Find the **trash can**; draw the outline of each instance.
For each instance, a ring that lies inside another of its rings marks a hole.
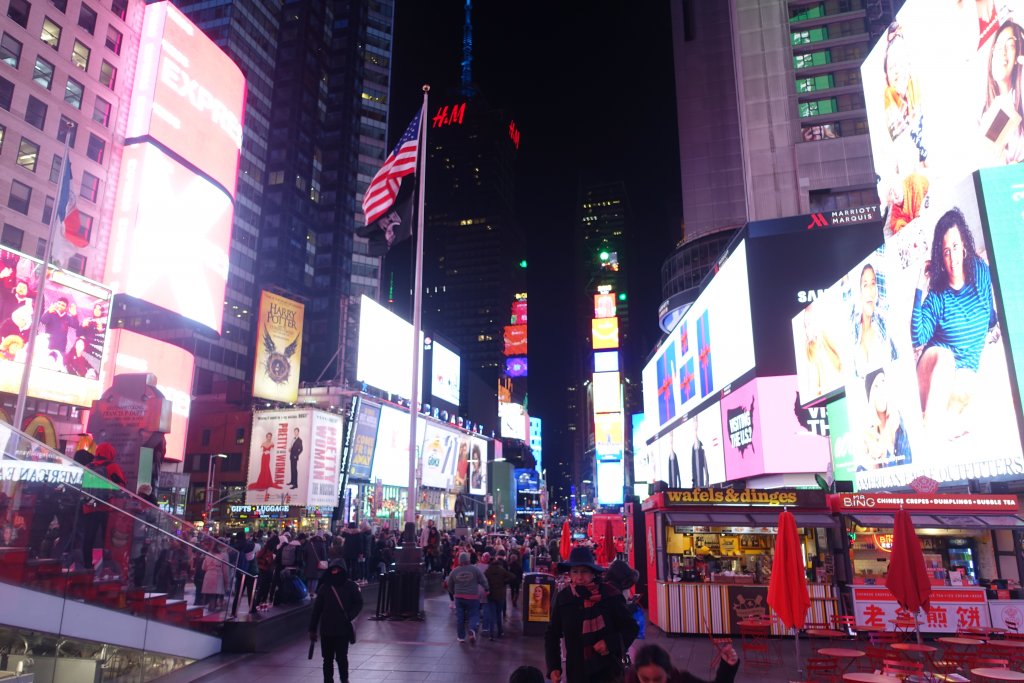
[[[524,573],[522,593],[523,614],[523,635],[542,636],[545,632],[550,621],[556,590],[556,578],[548,573]]]

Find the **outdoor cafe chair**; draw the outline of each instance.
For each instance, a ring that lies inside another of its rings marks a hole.
[[[912,676],[922,677],[924,673],[924,667],[923,663],[904,659],[886,659],[883,664],[882,671],[883,675],[895,676],[901,680],[905,680]]]
[[[812,656],[807,659],[805,666],[806,679],[809,681],[820,681],[823,683],[834,683],[840,680],[841,676],[839,662],[835,658],[827,657],[818,657]]]

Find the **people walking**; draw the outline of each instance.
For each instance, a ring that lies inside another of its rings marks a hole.
[[[356,642],[355,619],[363,607],[363,600],[358,586],[350,580],[343,560],[330,560],[328,569],[322,578],[317,597],[313,604],[309,628],[310,640],[316,641],[319,633],[323,663],[324,683],[334,683],[333,670],[336,661],[342,683],[348,683],[349,678],[348,663],[348,646]]]
[[[470,643],[475,643],[479,624],[479,613],[480,609],[479,592],[482,588],[485,592],[489,587],[486,577],[479,567],[470,563],[470,555],[466,551],[459,555],[459,566],[454,569],[444,581],[444,585],[455,602],[457,639],[460,643],[466,641],[467,633]]]
[[[484,572],[489,585],[486,607],[490,627],[489,632],[489,639],[493,640],[504,635],[503,623],[506,609],[506,600],[507,586],[515,580],[515,576],[507,569],[502,561],[497,560],[490,563]]]

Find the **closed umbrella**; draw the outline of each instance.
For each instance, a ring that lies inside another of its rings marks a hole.
[[[559,547],[560,559],[563,561],[567,560],[571,550],[571,533],[568,518],[563,522]]]
[[[616,552],[612,524],[610,520],[606,520],[602,542],[602,555],[605,563],[609,564],[616,559]]]
[[[801,664],[799,645],[799,631],[805,624],[806,614],[810,601],[806,580],[803,552],[794,517],[789,511],[783,510],[780,514],[768,592],[768,604],[778,616],[786,628],[794,628],[797,667],[799,672]]]
[[[910,516],[906,510],[901,509],[895,514],[892,550],[885,584],[902,608],[914,614],[917,639],[920,644],[921,639],[918,621],[918,613],[921,608],[928,609],[930,599],[931,585],[925,564],[922,549]]]

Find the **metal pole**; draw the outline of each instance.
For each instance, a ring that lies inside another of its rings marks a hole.
[[[415,249],[415,271],[413,295],[413,335],[412,380],[410,410],[408,490],[405,517],[405,523],[415,523],[416,487],[416,423],[419,410],[419,365],[422,300],[424,221],[424,196],[427,154],[426,145],[426,126],[429,85],[423,85],[423,101],[420,117],[420,125],[418,147],[419,177],[417,217],[417,229]]]
[[[26,347],[25,363],[15,409],[14,422],[15,429],[21,430],[23,426],[28,391],[34,356],[36,338],[41,320],[44,303],[44,290],[53,250],[61,196],[62,187],[58,187],[58,198],[51,217],[48,238],[44,254],[42,270],[33,302],[33,317]],[[71,134],[69,130],[65,138],[63,156],[61,162],[59,179],[63,181],[64,170],[67,166]],[[69,181],[67,192],[71,193],[71,189]],[[65,197],[65,202],[69,201],[69,197]]]

